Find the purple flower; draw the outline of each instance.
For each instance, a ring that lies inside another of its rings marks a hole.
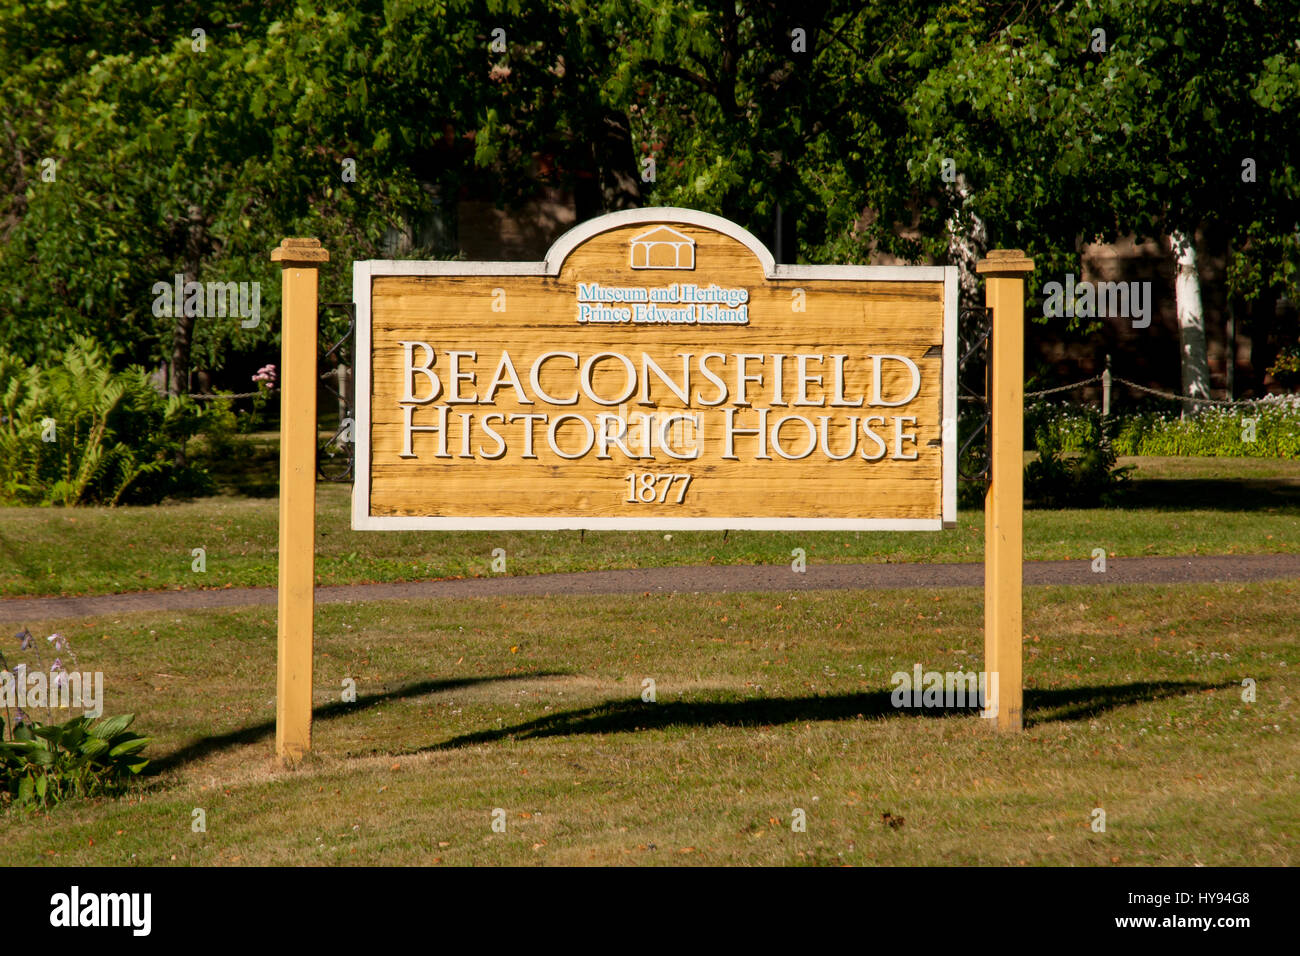
[[[47,637],[47,641],[53,644],[56,651],[62,652],[67,649],[67,643],[60,633],[57,632]]]
[[[20,642],[20,649],[27,650],[31,648],[33,639],[32,636],[28,630],[25,629],[16,635]]]

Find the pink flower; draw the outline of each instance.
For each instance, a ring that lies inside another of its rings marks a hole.
[[[269,390],[275,387],[277,375],[277,370],[275,364],[269,364],[260,368],[252,377],[252,381],[260,384],[264,386]]]

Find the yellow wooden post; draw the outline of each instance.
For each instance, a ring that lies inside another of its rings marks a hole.
[[[1023,726],[1022,645],[1023,517],[1024,277],[1035,265],[1021,250],[993,250],[976,265],[976,272],[986,277],[986,305],[992,312],[992,434],[991,479],[985,503],[985,666],[991,697],[997,679],[995,724],[998,730],[1020,730]]]
[[[281,393],[281,426],[279,515],[276,749],[278,757],[294,762],[311,748],[314,593],[314,535],[315,513],[318,270],[321,263],[330,261],[328,252],[314,238],[286,238],[270,257],[282,266]]]

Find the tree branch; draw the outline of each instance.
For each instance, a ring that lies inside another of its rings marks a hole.
[[[639,61],[642,65],[654,70],[686,81],[718,99],[718,92],[715,86],[706,78],[700,75],[673,64],[647,58]]]

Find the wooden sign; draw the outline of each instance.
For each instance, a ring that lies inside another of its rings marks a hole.
[[[354,299],[357,305],[357,457],[352,526],[358,529],[780,529],[933,530],[956,521],[956,268],[779,265],[755,236],[725,219],[691,210],[652,208],[615,213],[581,224],[557,241],[543,262],[363,261],[354,265]]]

